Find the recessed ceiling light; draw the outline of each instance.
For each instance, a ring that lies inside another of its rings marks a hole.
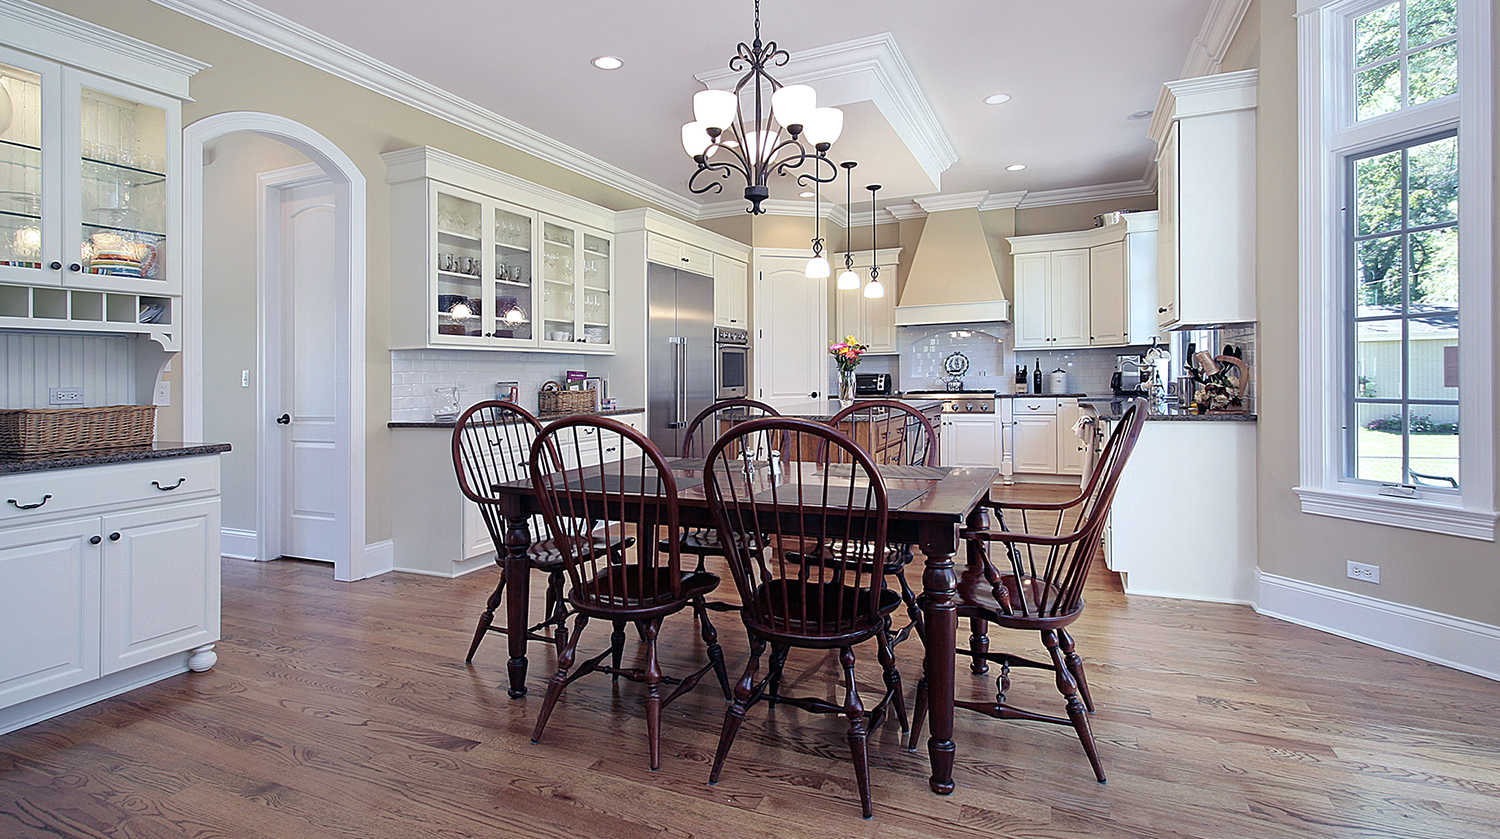
[[[1126,118],[1133,121],[1138,121],[1147,119],[1154,115],[1154,110],[1143,110],[1132,113]]]
[[[1021,164],[1020,163],[1008,165],[1006,168],[1007,171],[1019,171],[1023,170],[1027,168],[1025,164]]]
[[[592,64],[596,67],[602,70],[615,70],[621,68],[624,62],[621,58],[610,55],[603,55],[593,59]]]
[[[799,197],[803,198],[814,197],[815,193],[812,191],[804,191],[799,193]]]
[[[989,96],[985,98],[984,103],[992,105],[996,105],[1004,103],[1008,101],[1012,98],[1009,94],[998,93]]]

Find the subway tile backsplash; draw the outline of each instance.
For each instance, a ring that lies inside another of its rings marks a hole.
[[[461,387],[459,401],[464,407],[495,397],[495,384],[500,381],[518,381],[519,405],[535,413],[538,407],[538,392],[546,381],[563,381],[567,370],[588,370],[599,361],[599,356],[511,353],[488,353],[427,349],[427,350],[392,350],[391,420],[395,422],[424,422],[431,421],[437,387],[456,386]]]

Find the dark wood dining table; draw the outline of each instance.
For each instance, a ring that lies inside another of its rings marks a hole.
[[[920,495],[888,513],[888,540],[919,545],[926,561],[921,585],[925,596],[926,668],[929,685],[929,753],[932,772],[929,783],[934,792],[945,795],[953,791],[952,771],[955,754],[953,734],[957,619],[954,603],[957,576],[954,563],[960,525],[980,523],[980,502],[986,499],[999,473],[995,468],[883,466],[879,470],[888,490],[902,490],[905,498],[920,490]],[[516,698],[525,695],[527,667],[525,632],[530,600],[527,548],[532,542],[530,519],[541,510],[529,480],[496,485],[500,509],[507,522],[506,555],[509,695]],[[676,457],[667,463],[683,487],[679,491],[680,524],[687,527],[713,527],[714,519],[702,487],[703,461]],[[817,465],[792,463],[773,479],[781,482],[795,480],[799,469],[816,469]],[[638,471],[633,460],[622,465],[625,473]],[[623,468],[618,464],[609,465],[611,473]]]

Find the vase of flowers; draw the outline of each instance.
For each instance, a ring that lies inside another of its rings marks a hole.
[[[839,399],[842,404],[852,404],[855,396],[855,370],[860,362],[861,356],[868,350],[868,346],[857,341],[853,335],[843,337],[842,341],[831,344],[828,351],[838,365],[839,385]]]

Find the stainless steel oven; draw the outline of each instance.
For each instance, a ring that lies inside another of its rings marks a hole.
[[[727,327],[715,327],[716,358],[715,367],[715,396],[717,400],[749,397],[748,381],[750,368],[749,334],[747,330]]]

